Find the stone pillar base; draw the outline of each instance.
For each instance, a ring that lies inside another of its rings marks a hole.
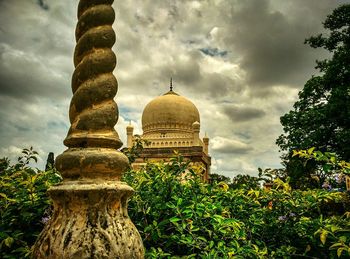
[[[143,258],[144,252],[141,238],[136,228],[128,216],[127,211],[127,202],[133,191],[131,187],[122,182],[81,182],[75,181],[69,182],[65,181],[60,185],[50,188],[49,194],[53,201],[54,207],[53,215],[38,238],[33,248],[33,258],[80,258]]]

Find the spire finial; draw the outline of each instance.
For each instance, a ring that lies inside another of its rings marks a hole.
[[[174,90],[173,89],[172,82],[172,76],[170,79],[170,91]]]

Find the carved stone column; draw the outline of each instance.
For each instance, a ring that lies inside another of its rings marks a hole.
[[[114,127],[118,119],[118,108],[113,99],[117,92],[117,81],[112,72],[116,65],[116,58],[111,48],[115,42],[115,34],[112,27],[115,18],[115,14],[112,6],[113,0],[80,0],[78,8],[78,23],[76,29],[76,37],[77,43],[74,55],[75,70],[72,79],[73,97],[70,106],[69,114],[71,126],[64,143],[69,148],[56,158],[56,167],[61,173],[64,180],[60,185],[50,188],[49,194],[53,201],[54,209],[52,217],[38,238],[33,248],[33,258],[143,258],[144,252],[141,237],[128,216],[127,209],[127,202],[133,191],[131,187],[120,181],[122,174],[128,167],[128,161],[125,155],[117,150],[122,144]]]

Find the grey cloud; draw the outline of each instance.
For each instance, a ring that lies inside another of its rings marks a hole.
[[[255,119],[261,118],[265,116],[265,112],[263,110],[252,107],[247,107],[235,105],[225,105],[223,108],[224,113],[229,117],[232,122],[242,122],[249,121]]]
[[[227,22],[226,26],[222,31],[222,36],[225,46],[233,48],[232,52],[241,54],[240,64],[247,73],[247,83],[254,87],[270,87],[274,85],[281,85],[299,86],[303,84],[314,70],[314,60],[320,55],[320,51],[313,51],[307,46],[303,44],[304,39],[320,30],[323,15],[330,12],[330,1],[303,1],[300,3],[294,1],[288,3],[296,10],[292,19],[287,9],[285,13],[278,10],[267,0],[248,0],[234,6],[223,11]],[[302,7],[303,12],[298,9],[298,5]]]
[[[187,52],[180,56],[182,57],[177,56],[173,56],[169,57],[169,61],[168,66],[159,67],[159,72],[158,77],[163,78],[164,82],[168,82],[169,78],[173,76],[174,82],[174,86],[182,88],[182,87],[191,88],[196,86],[202,77],[198,60],[200,59],[200,55],[198,53],[191,51],[193,52]]]
[[[221,153],[234,154],[247,154],[250,150],[251,152],[252,148],[241,146],[237,146],[234,144],[227,143],[217,148],[211,148],[217,152]]]
[[[33,99],[29,102],[24,102],[11,97],[0,96],[0,102],[2,106],[0,110],[0,144],[0,157],[8,155],[9,154],[3,153],[10,147],[15,147],[19,150],[23,148],[32,146],[38,151],[40,151],[41,158],[44,159],[50,151],[57,153],[62,152],[64,148],[62,142],[68,130],[68,123],[67,119],[68,107],[66,103],[60,104],[53,100],[47,100],[40,98]],[[38,166],[43,167],[40,163]]]
[[[160,68],[160,76],[165,75],[169,77],[172,76],[176,85],[177,83],[180,89],[185,89],[195,95],[204,96],[209,96],[215,99],[219,98],[223,98],[231,90],[235,90],[239,91],[239,87],[235,81],[224,74],[213,72],[203,71],[199,64],[203,59],[203,55],[197,50],[193,51],[184,53],[181,58],[175,57],[171,60],[173,61],[171,65],[167,67]]]
[[[0,1],[0,8],[0,107],[0,156],[7,155],[6,151],[19,150],[25,147],[32,146],[39,151],[43,162],[48,152],[53,151],[57,154],[64,149],[62,141],[68,130],[68,107],[71,94],[70,83],[71,74],[73,70],[72,55],[74,44],[74,25],[76,21],[76,9],[71,7],[78,1],[56,1],[18,0],[16,1]]]
[[[29,52],[37,54],[41,56],[49,56],[55,54],[67,55],[71,58],[74,45],[74,33],[71,29],[74,25],[76,21],[75,16],[75,10],[68,8],[75,3],[66,4],[60,1],[50,1],[51,8],[47,11],[44,11],[31,1],[23,0],[18,0],[15,4],[10,1],[0,2],[0,10],[2,10],[0,17],[0,21],[3,31],[0,35],[0,41],[10,45],[14,48],[25,52]]]
[[[231,88],[232,91],[232,85],[234,85],[234,82],[229,78],[228,77],[218,73],[208,73],[204,75],[204,76],[200,86],[196,89],[199,91],[203,90],[207,90],[203,93],[209,92],[210,96],[216,98],[221,98],[225,96]]]
[[[138,69],[133,73],[135,78],[144,78],[143,84],[147,84],[147,87],[152,88],[151,93],[154,93],[154,80],[159,82],[156,90],[167,87],[169,78],[172,76],[174,80],[174,86],[181,92],[191,92],[191,94],[199,96],[210,96],[213,98],[220,98],[226,95],[231,90],[237,90],[239,82],[235,82],[229,77],[220,73],[205,71],[202,69],[204,57],[203,51],[208,50],[207,54],[226,55],[226,51],[215,47],[211,47],[207,40],[207,35],[213,27],[207,24],[201,16],[193,15],[194,7],[194,2],[185,2],[159,1],[150,8],[150,2],[142,3],[142,7],[134,11],[137,15],[133,14],[133,9],[127,8],[127,4],[120,4],[116,6],[117,16],[117,22],[119,17],[123,19],[116,28],[119,35],[123,35],[123,41],[117,43],[117,50],[119,69],[132,71],[132,67],[130,61],[137,56],[137,64],[144,63],[143,70]],[[136,91],[139,84],[130,84],[134,79],[128,79],[129,87],[128,92]],[[161,60],[155,58],[152,53],[163,53]],[[124,82],[123,73],[121,73],[120,84]],[[144,19],[148,23],[142,24],[138,19]],[[199,3],[206,8],[208,7],[206,2]],[[168,28],[176,26],[174,32]],[[187,44],[192,41],[194,44]],[[212,9],[214,13],[217,10]],[[167,40],[167,44],[163,43]],[[203,49],[202,53],[199,49]]]
[[[10,96],[20,99],[30,99],[34,97],[45,96],[45,97],[60,98],[69,96],[69,81],[66,74],[61,74],[47,66],[46,61],[31,54],[25,53],[21,51],[13,49],[10,46],[2,44],[0,47],[0,85],[1,95]]]
[[[211,140],[211,149],[224,154],[246,154],[254,149],[250,146],[244,143],[237,140],[220,137],[216,137]]]
[[[175,78],[181,82],[185,85],[190,87],[192,85],[199,81],[201,76],[200,72],[200,68],[198,63],[196,59],[192,58],[193,57],[192,55],[188,55],[186,59],[179,59],[175,57],[174,65],[170,66],[169,68]]]
[[[72,55],[74,44],[73,32],[71,28],[75,21],[75,17],[71,15],[73,12],[66,4],[59,1],[51,1],[49,10],[44,11],[37,5],[45,6],[49,3],[45,1],[29,1],[19,0],[15,5],[12,1],[0,2],[0,9],[5,11],[1,12],[0,19],[3,29],[0,33],[0,95],[14,97],[21,100],[29,100],[36,97],[43,97],[57,99],[62,99],[67,98],[71,95],[69,87],[71,74],[73,70]],[[4,107],[3,102],[0,106]]]
[[[134,0],[130,1],[115,1],[116,21],[114,25],[117,34],[116,53],[119,61],[115,71],[119,84],[119,90],[116,99],[119,104],[121,114],[118,126],[120,137],[125,140],[125,129],[129,119],[139,124],[136,128],[141,129],[140,120],[143,107],[153,98],[168,90],[169,76],[173,76],[175,90],[194,102],[201,112],[201,134],[206,130],[211,138],[211,156],[221,162],[216,165],[218,171],[235,169],[248,172],[255,172],[257,166],[272,167],[280,158],[273,140],[282,132],[278,119],[282,110],[287,111],[297,96],[296,87],[300,87],[313,71],[314,60],[320,53],[302,44],[305,38],[321,29],[321,22],[325,14],[330,13],[337,0],[296,0],[292,1],[266,0],[181,1],[165,0]],[[68,107],[71,96],[70,79],[73,71],[72,58],[75,43],[74,32],[78,0],[41,0],[49,6],[48,10],[41,8],[39,0],[0,1],[0,43],[2,47],[0,58],[0,152],[14,151],[30,144],[46,153],[53,150],[56,154],[63,150],[62,141],[66,135],[68,124]],[[274,91],[272,85],[284,84],[283,93]],[[227,106],[222,102],[233,100],[236,106]],[[257,164],[254,157],[258,157],[265,164]],[[264,111],[269,111],[269,120],[265,120]],[[247,143],[255,143],[251,147]]]
[[[217,73],[201,73],[196,78],[196,73],[192,74],[191,71],[186,71],[186,74],[182,74],[183,69],[176,69],[172,74],[173,76],[175,89],[177,88],[184,92],[188,92],[193,95],[200,96],[213,99],[213,100],[225,98],[230,89],[233,89],[235,84],[231,79],[224,75]]]

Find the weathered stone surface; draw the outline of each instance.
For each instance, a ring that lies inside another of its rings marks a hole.
[[[114,11],[111,5],[113,1],[109,0],[80,0],[78,8],[78,23],[76,29],[76,38],[77,44],[75,49],[74,58],[75,70],[72,77],[72,85],[73,97],[70,106],[70,110],[69,114],[71,125],[70,129],[64,143],[68,148],[89,147],[120,148],[122,144],[114,127],[118,119],[118,109],[116,104],[113,99],[117,92],[118,84],[113,74],[113,71],[116,65],[116,57],[114,53],[111,49],[115,42],[115,33],[112,27],[115,16]]]
[[[127,157],[123,153],[111,148],[70,148],[56,158],[56,168],[60,172],[64,179],[71,180],[95,179],[104,180],[120,180],[123,172],[128,169],[129,165]]]
[[[77,44],[74,57],[75,70],[72,77],[72,85],[73,95],[69,113],[71,126],[64,142],[68,149],[57,157],[55,165],[62,175],[64,180],[61,184],[50,189],[49,193],[54,205],[53,215],[33,247],[33,258],[143,258],[144,251],[140,235],[128,216],[127,211],[127,201],[134,190],[120,181],[122,174],[128,167],[128,158],[118,150],[122,144],[114,127],[118,120],[118,108],[113,99],[117,92],[118,85],[113,73],[116,63],[116,57],[111,48],[115,41],[115,34],[112,28],[112,24],[114,20],[114,11],[111,5],[113,0],[80,0],[78,10],[78,22],[76,30]]]
[[[121,182],[88,183],[68,182],[62,185],[51,188],[49,192],[54,202],[54,211],[52,217],[38,239],[33,256],[35,258],[141,258],[143,255],[143,249],[140,236],[127,214],[127,201],[129,197],[133,192],[132,188]]]

